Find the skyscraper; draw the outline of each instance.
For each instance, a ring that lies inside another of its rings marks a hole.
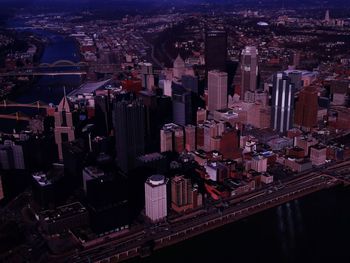
[[[173,123],[168,123],[170,124],[165,124],[160,131],[160,151],[162,152],[171,151],[175,151],[180,153],[185,149],[184,142],[184,134],[183,127],[180,126]]]
[[[274,76],[273,84],[272,97],[272,108],[271,127],[275,130],[281,133],[285,132],[293,127],[293,115],[294,95],[295,91],[294,90],[294,85],[292,85],[290,79],[287,75],[282,73],[279,73]]]
[[[229,159],[234,159],[234,155],[237,150],[239,149],[240,135],[240,131],[233,128],[226,128],[221,137],[220,146],[220,151],[224,157],[224,158]]]
[[[175,211],[184,210],[192,203],[192,187],[191,180],[182,176],[175,176],[171,181],[171,197],[172,207]]]
[[[199,90],[198,89],[198,77],[189,75],[183,75],[181,80],[182,84],[185,89],[194,93],[198,94]]]
[[[150,218],[153,222],[163,220],[167,215],[167,186],[168,179],[161,175],[153,175],[149,177],[145,183],[145,208],[146,216]]]
[[[258,66],[258,51],[256,47],[252,46],[248,46],[242,51],[241,64],[241,98],[246,101],[254,101],[254,94],[256,90],[257,86]]]
[[[191,96],[191,92],[187,91],[183,88],[182,87],[179,89],[174,89],[173,92],[172,96],[173,112],[173,122],[180,125],[184,125],[191,124],[192,122],[192,109]]]
[[[185,128],[185,149],[188,151],[194,151],[196,148],[196,126],[192,125],[187,125]]]
[[[147,90],[152,90],[154,84],[153,65],[150,63],[144,62],[146,63],[141,62],[143,63],[139,63],[140,69],[141,69],[140,72],[142,84],[142,87],[146,89]]]
[[[177,82],[181,81],[182,77],[185,73],[185,63],[183,59],[181,57],[179,53],[177,57],[174,61],[173,66],[173,76],[175,81]]]
[[[73,117],[67,96],[64,96],[59,105],[58,106],[57,110],[54,114],[55,122],[55,128],[54,132],[55,136],[55,141],[58,146],[58,151],[60,161],[61,160],[63,160],[62,146],[62,143],[75,140],[75,134],[74,130]]]
[[[325,17],[324,21],[327,22],[331,21],[330,20],[330,14],[329,10],[326,10]]]
[[[217,70],[224,71],[226,70],[227,52],[227,33],[223,30],[207,30],[205,36],[205,57],[206,73],[211,70]]]
[[[126,101],[114,102],[113,118],[115,134],[116,148],[116,160],[118,165],[124,172],[128,172],[130,170],[135,167],[136,158],[144,154],[145,148],[145,134],[144,105],[142,100],[136,100],[132,101]]]
[[[13,141],[9,140],[5,140],[3,145],[0,145],[0,169],[6,170],[15,169],[25,169],[25,165],[23,151],[22,146],[20,145],[15,144]]]
[[[208,109],[209,111],[213,111],[227,108],[227,73],[215,70],[208,72]]]
[[[308,86],[310,87],[305,87],[299,94],[297,104],[296,102],[295,119],[295,124],[301,127],[306,129],[310,129],[316,125],[317,123],[318,101],[318,96],[317,91],[315,88]]]

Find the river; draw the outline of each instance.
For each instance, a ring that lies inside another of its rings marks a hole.
[[[61,60],[69,60],[75,62],[80,61],[80,56],[79,49],[74,39],[68,37],[61,34],[46,30],[25,28],[25,20],[21,19],[10,19],[7,24],[8,28],[13,28],[19,31],[24,31],[46,41],[44,47],[40,60],[40,63],[52,63]],[[39,100],[48,103],[52,103],[57,105],[63,96],[63,88],[65,85],[67,93],[82,84],[79,76],[57,76],[53,77],[49,76],[38,77],[34,83],[23,92],[18,95],[14,100],[18,102],[29,103],[34,102]],[[25,122],[17,122],[14,120],[3,120],[0,120],[0,131],[11,133],[13,129],[20,130],[26,127],[27,123]],[[19,111],[29,115],[32,115],[36,113],[32,109],[20,108],[9,108],[0,112],[11,113]]]
[[[174,263],[187,262],[207,262],[216,263],[220,262],[231,263],[256,263],[261,262],[298,263],[305,262],[350,263],[350,255],[348,251],[350,243],[350,189],[339,187],[322,191],[268,210],[183,242],[156,252],[150,257],[143,259],[136,259],[128,262],[136,262],[148,263],[161,262]]]

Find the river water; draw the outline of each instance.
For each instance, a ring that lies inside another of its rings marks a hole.
[[[61,60],[69,60],[75,62],[80,61],[79,49],[76,43],[73,39],[57,33],[45,30],[25,28],[26,26],[24,20],[16,19],[8,20],[7,27],[14,28],[18,31],[24,31],[46,41],[44,47],[40,60],[40,63],[52,63]],[[25,103],[31,103],[39,100],[48,103],[52,103],[57,105],[63,96],[63,88],[65,85],[67,93],[81,84],[81,78],[78,76],[41,76],[34,83],[23,92],[17,95],[14,101]],[[13,129],[20,130],[25,128],[27,124],[26,122],[17,122],[14,120],[6,120],[2,119],[0,122],[0,131],[11,133]],[[29,115],[35,115],[37,112],[27,108],[9,108],[0,112],[11,113],[19,111]]]
[[[268,210],[202,235],[156,252],[150,258],[132,260],[129,262],[141,262],[145,263],[162,262],[210,262],[214,263],[221,262],[230,263],[281,262],[292,263],[309,262],[350,263],[349,249],[350,243],[350,189],[338,187],[336,188],[322,191]]]

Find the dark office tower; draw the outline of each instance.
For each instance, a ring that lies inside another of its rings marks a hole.
[[[65,175],[69,176],[73,182],[77,184],[81,184],[82,182],[82,171],[86,154],[87,152],[84,146],[84,141],[81,139],[80,139],[70,142],[63,143],[62,147],[63,159],[64,169]]]
[[[173,122],[180,125],[184,125],[192,123],[192,111],[191,96],[191,92],[187,91],[181,87],[181,88],[177,89],[173,89],[173,93],[172,97],[173,103]]]
[[[109,233],[119,231],[128,227],[129,223],[129,205],[127,197],[127,184],[126,180],[113,174],[106,174],[101,170],[96,167],[87,167],[83,169],[83,187],[86,198],[88,210],[89,210],[92,229],[99,234],[109,232]]]
[[[222,30],[207,30],[205,36],[205,55],[206,73],[211,70],[215,70],[226,71],[227,51],[227,33]]]
[[[302,73],[298,71],[293,71],[289,73],[288,76],[290,78],[291,82],[294,86],[295,87],[295,91],[299,91],[302,87]]]
[[[172,98],[166,96],[158,95],[154,92],[146,91],[142,91],[139,93],[139,97],[142,98],[145,108],[145,153],[150,153],[155,152],[159,150],[159,144],[160,140],[159,133],[160,128],[166,123],[172,122]]]
[[[317,123],[318,101],[318,97],[317,90],[313,87],[305,87],[299,94],[298,100],[296,104],[295,119],[295,123],[296,125],[308,130],[315,126]]]
[[[107,136],[109,135],[112,127],[111,120],[111,112],[109,100],[108,96],[102,95],[98,95],[100,96],[95,96],[94,101],[95,99],[95,124],[96,124],[95,128],[98,135]]]
[[[31,171],[40,170],[46,171],[53,165],[51,164],[58,161],[57,146],[53,135],[46,135],[44,136],[31,136],[28,140],[23,142],[23,150],[26,170],[27,169]]]
[[[185,89],[197,94],[198,94],[198,77],[189,75],[183,75],[182,78],[182,84]]]
[[[144,154],[145,148],[145,141],[144,137],[145,133],[144,106],[143,101],[138,99],[133,101],[122,101],[114,103],[113,116],[116,146],[116,159],[117,163],[121,169],[125,172],[127,172],[134,168],[136,159],[139,156]]]
[[[287,75],[282,73],[279,73],[274,76],[272,95],[272,107],[271,126],[273,129],[281,133],[285,132],[293,127],[293,115],[294,95],[295,91],[294,90],[294,85],[292,85],[290,79]]]

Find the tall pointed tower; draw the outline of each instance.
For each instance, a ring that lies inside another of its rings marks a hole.
[[[59,159],[63,161],[62,147],[62,143],[69,141],[73,141],[75,138],[74,127],[73,122],[73,118],[69,101],[65,93],[64,96],[59,105],[55,113],[54,112],[55,124],[55,128],[54,132],[55,134],[55,141],[58,146]]]
[[[176,80],[180,81],[182,77],[185,73],[185,63],[183,59],[181,57],[179,53],[173,64],[173,75]]]

